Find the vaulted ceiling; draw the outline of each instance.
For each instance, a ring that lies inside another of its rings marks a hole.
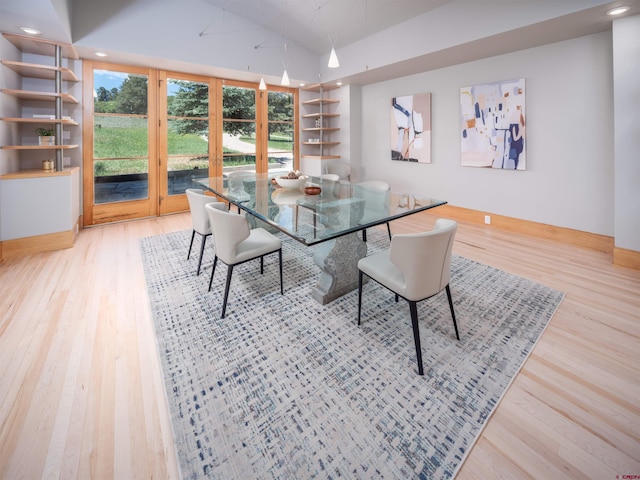
[[[97,49],[108,52],[107,61],[251,80],[264,76],[276,83],[285,67],[294,81],[343,81],[358,84],[370,83],[607,30],[611,28],[611,19],[605,13],[614,6],[625,4],[633,7],[628,14],[640,14],[640,0],[241,0],[0,0],[0,30],[19,34],[19,26],[32,26],[40,30],[44,38],[73,43],[82,57],[92,59]],[[337,49],[341,64],[339,69],[329,69],[326,64],[332,45]]]

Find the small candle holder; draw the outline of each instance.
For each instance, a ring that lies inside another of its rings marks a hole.
[[[55,165],[54,160],[50,159],[48,159],[42,161],[42,170],[47,171],[53,171],[55,167]]]

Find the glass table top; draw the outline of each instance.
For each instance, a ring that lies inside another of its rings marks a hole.
[[[192,180],[196,185],[213,193],[306,245],[312,245],[388,222],[401,217],[446,204],[444,201],[409,194],[392,192],[354,183],[343,183],[311,176],[306,179],[305,186],[320,186],[320,193],[314,195],[305,193],[304,187],[292,188],[281,188],[275,181],[276,174],[258,174],[251,172],[239,172],[230,176],[205,178]]]

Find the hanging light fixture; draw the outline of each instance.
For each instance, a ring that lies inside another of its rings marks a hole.
[[[263,77],[261,77],[259,86],[259,90],[265,90],[267,89],[266,84]]]
[[[281,81],[281,85],[284,86],[290,86],[290,82],[289,77],[287,72],[288,56],[288,28],[287,28],[285,36],[285,40],[284,47],[286,63],[284,62],[283,61],[284,70],[283,75]]]
[[[331,68],[337,68],[340,66],[338,58],[334,47],[332,45],[332,47],[328,63],[328,67]]]
[[[281,85],[284,86],[289,86],[290,84],[290,82],[288,74],[286,68],[285,68],[281,81]]]

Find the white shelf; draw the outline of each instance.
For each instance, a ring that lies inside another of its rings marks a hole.
[[[0,63],[24,77],[38,78],[50,80],[54,80],[57,72],[61,73],[63,81],[78,82],[79,80],[73,71],[67,68],[20,62],[6,60],[2,60]]]
[[[340,103],[339,99],[326,97],[327,93],[340,87],[333,85],[314,84],[300,90],[304,92],[311,92],[318,95],[301,102],[302,108],[309,109],[301,115],[302,123],[301,131],[311,134],[317,134],[309,138],[305,137],[300,144],[304,147],[301,158],[318,160],[331,159],[339,159],[341,155],[335,155],[330,151],[332,147],[339,145],[338,136],[340,129],[335,123],[340,116],[332,107]]]

